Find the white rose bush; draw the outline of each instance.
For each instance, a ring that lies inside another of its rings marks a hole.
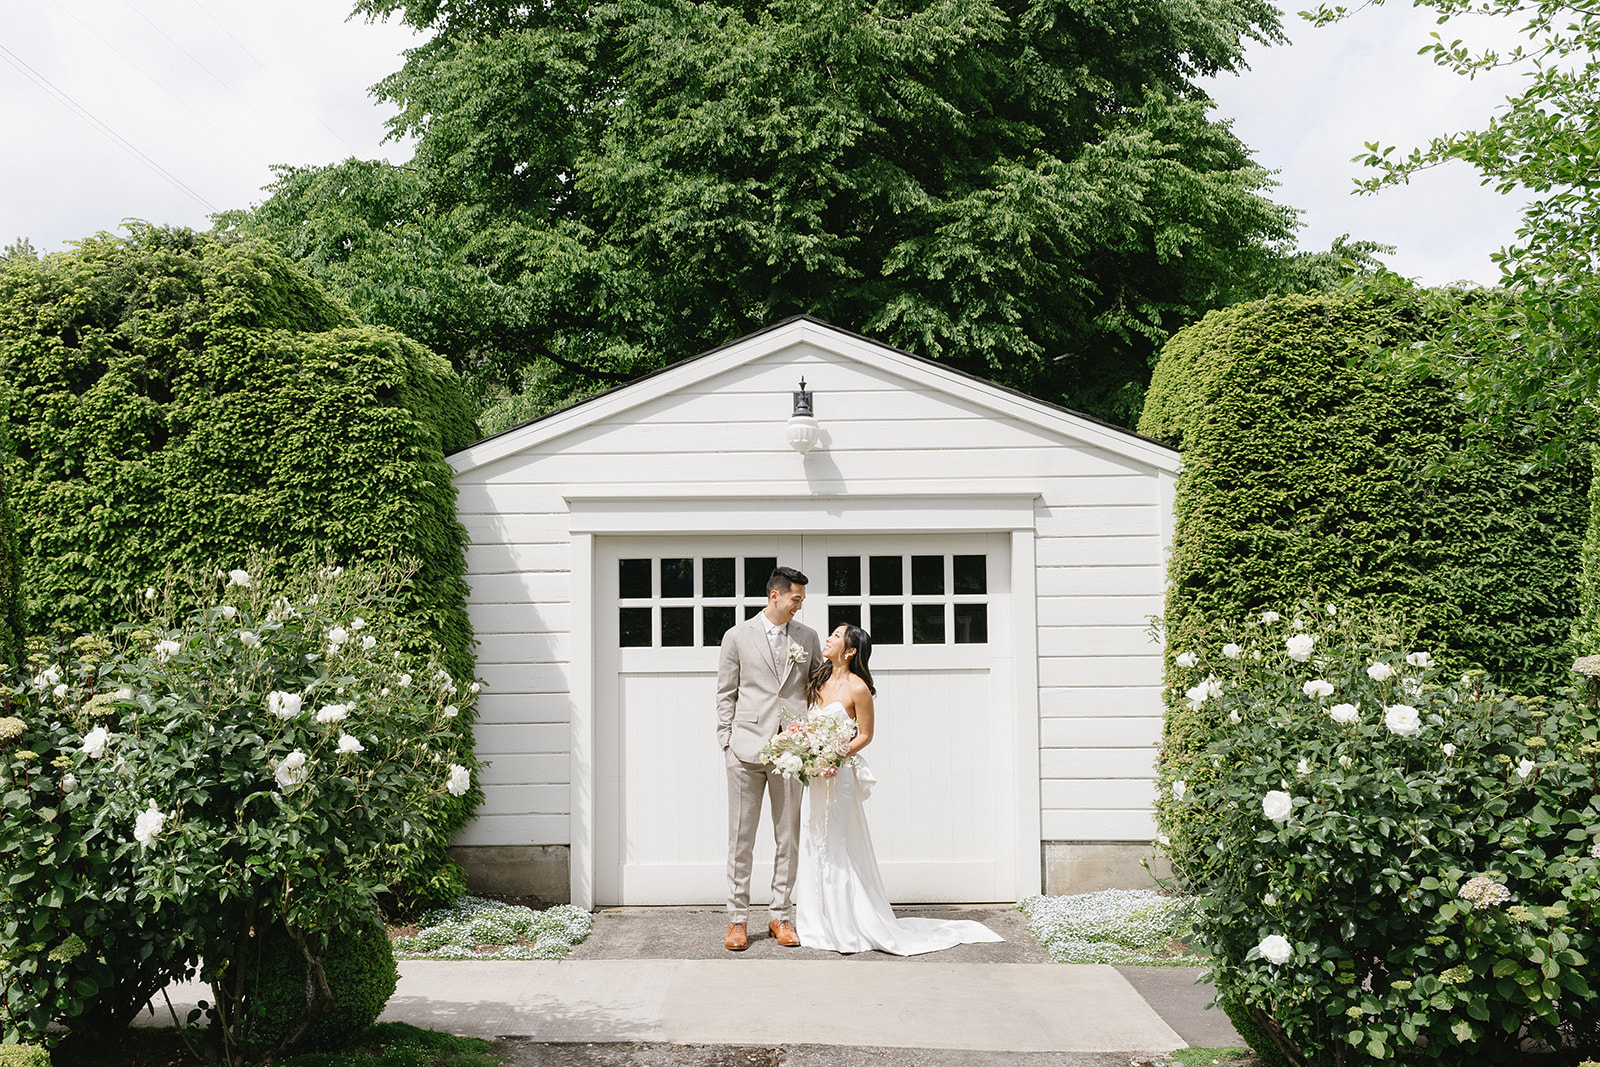
[[[170,978],[196,975],[214,990],[208,1011],[226,1061],[276,1050],[251,1046],[251,955],[268,929],[286,930],[312,961],[307,1026],[333,1005],[319,962],[327,936],[380,922],[380,901],[421,859],[442,850],[443,814],[475,788],[476,761],[462,729],[475,699],[386,614],[388,576],[354,568],[303,576],[276,587],[253,566],[218,578],[212,603],[184,618],[126,627],[58,668],[69,691],[64,701],[26,677],[6,690],[6,712],[27,724],[21,739],[0,748],[1,757],[23,743],[38,753],[27,768],[8,767],[0,836],[0,904],[12,925],[0,930],[0,962],[8,988],[30,990],[0,1007],[6,1040],[46,1040],[48,1024],[94,1028],[121,1025]],[[330,633],[355,628],[375,641],[332,641]],[[57,941],[78,935],[82,949],[64,960]],[[428,685],[401,686],[403,672],[431,680]],[[293,1033],[275,1047],[293,1047]]]
[[[1199,900],[1194,939],[1212,957],[1218,1001],[1268,1064],[1330,1065],[1396,1059],[1406,1063],[1470,1064],[1509,1061],[1542,1049],[1575,1059],[1600,1053],[1600,983],[1590,984],[1600,962],[1600,728],[1600,656],[1573,677],[1596,690],[1590,699],[1506,696],[1488,686],[1481,672],[1450,673],[1406,630],[1343,604],[1337,615],[1304,603],[1282,614],[1305,623],[1298,633],[1269,610],[1217,631],[1212,642],[1187,641],[1196,665],[1168,673],[1169,711],[1193,730],[1188,748],[1165,744],[1157,799],[1163,852],[1173,861],[1175,888]],[[1215,681],[1221,693],[1196,704],[1189,691]]]

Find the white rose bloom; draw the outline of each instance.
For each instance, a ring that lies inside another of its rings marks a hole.
[[[1292,798],[1287,792],[1272,790],[1265,794],[1262,801],[1263,813],[1270,820],[1280,824],[1284,823],[1291,817],[1293,810],[1293,803]]]
[[[1167,847],[1170,846],[1170,838],[1164,834],[1159,834],[1156,840],[1159,845],[1163,847]]]
[[[231,605],[223,605],[219,606],[219,613],[224,619],[231,620],[235,618],[237,614],[237,609]]]
[[[158,662],[164,663],[181,650],[178,642],[171,640],[161,640],[155,647],[155,655]]]
[[[1281,935],[1273,934],[1264,938],[1258,947],[1258,952],[1261,957],[1276,965],[1286,964],[1293,956],[1294,952],[1291,944]]]
[[[297,749],[286,756],[278,764],[274,772],[274,777],[281,790],[286,793],[292,792],[307,781],[309,777],[308,759],[305,753]]]
[[[235,585],[246,588],[251,588],[251,577],[246,569],[233,569],[228,572],[229,581],[230,585]]]
[[[349,714],[349,706],[342,704],[332,704],[320,708],[315,716],[315,720],[319,723],[325,724],[343,721]]]
[[[1359,711],[1357,705],[1348,703],[1340,703],[1328,708],[1328,714],[1333,720],[1341,725],[1351,725],[1359,720]]]
[[[1391,732],[1400,736],[1409,737],[1417,736],[1421,731],[1420,714],[1414,706],[1398,704],[1385,708],[1385,724]]]
[[[1311,772],[1311,768],[1307,758],[1303,757],[1298,760],[1296,771],[1299,775],[1309,775]]]
[[[246,630],[241,630],[238,635],[241,643],[248,648],[258,648],[261,644],[261,639],[256,633]]]
[[[1289,637],[1286,641],[1286,646],[1290,659],[1296,662],[1304,662],[1309,659],[1316,639],[1311,635],[1300,633]]]
[[[1535,766],[1534,761],[1524,757],[1519,763],[1516,769],[1516,772],[1519,778],[1526,779],[1531,773]]]
[[[1394,669],[1385,663],[1380,662],[1369,665],[1366,669],[1367,675],[1373,680],[1379,682],[1385,681],[1392,677],[1395,673]]]
[[[459,713],[459,709],[454,705],[447,705],[443,710],[444,717],[449,718],[455,718]]]
[[[61,787],[64,793],[70,793],[74,791],[77,785],[77,780],[74,774],[68,773],[61,778]]]
[[[158,810],[155,799],[150,799],[146,810],[139,813],[135,821],[134,836],[137,842],[143,847],[150,845],[162,830],[168,815]]]
[[[1275,894],[1268,892],[1263,895],[1263,905],[1269,907],[1275,906],[1278,902]]]
[[[156,598],[157,592],[155,588],[151,587],[147,587],[144,592],[145,599],[152,600]]]
[[[357,616],[352,618],[349,629],[353,632],[363,630],[367,624],[362,617]]]
[[[1237,709],[1229,710],[1228,718],[1231,723],[1236,724],[1241,723],[1241,718]]]
[[[1453,756],[1456,751],[1456,746],[1452,743],[1447,742],[1441,747],[1447,757]]]
[[[1185,795],[1187,790],[1186,781],[1182,779],[1177,779],[1171,785],[1171,794],[1174,800],[1182,800]]]
[[[81,751],[92,759],[99,759],[104,753],[109,740],[108,731],[102,726],[96,726],[82,740]]]
[[[1203,682],[1184,691],[1191,710],[1199,711],[1209,697],[1209,690]]]
[[[477,695],[481,690],[480,683],[474,682],[468,685],[468,690],[470,694]]]
[[[1260,615],[1260,621],[1264,624],[1271,624],[1280,621],[1281,617],[1276,611],[1266,611]]]
[[[1235,643],[1228,643],[1222,647],[1221,652],[1224,657],[1230,659],[1237,659],[1242,653],[1242,647]]]
[[[787,778],[795,777],[803,770],[803,760],[795,753],[782,753],[774,761],[774,768],[783,776]]]
[[[356,737],[345,733],[341,733],[338,740],[338,751],[342,754],[355,754],[363,751],[364,747]]]
[[[455,796],[462,796],[469,790],[471,782],[470,773],[465,767],[452,763],[449,768],[450,772],[447,788],[450,793]]]
[[[61,699],[65,697],[69,691],[69,687],[64,683],[59,683],[53,687],[52,692],[53,696],[57,699]]]
[[[375,638],[371,635],[367,635],[362,638],[362,647],[364,651],[369,651],[374,648],[377,642]]]
[[[343,644],[348,640],[349,634],[343,627],[335,626],[328,631],[328,639],[331,645],[336,647]]]
[[[1433,666],[1433,661],[1430,653],[1426,652],[1411,652],[1405,658],[1407,663],[1412,666],[1420,668],[1427,668]]]
[[[1337,616],[1337,607],[1333,604],[1328,604],[1326,607],[1326,611],[1329,616]]]
[[[116,700],[125,702],[135,700],[137,695],[135,690],[129,687],[122,687],[115,691],[114,696]]]
[[[1341,767],[1347,769],[1353,764],[1353,759],[1347,754],[1339,756],[1338,761]]]
[[[1400,684],[1402,691],[1408,696],[1412,698],[1416,698],[1422,695],[1424,687],[1422,681],[1416,678],[1403,678]]]
[[[1193,668],[1197,666],[1197,656],[1191,651],[1187,651],[1177,655],[1174,662],[1179,666],[1185,668]]]
[[[1317,699],[1333,695],[1334,685],[1322,679],[1314,679],[1303,683],[1302,690],[1308,698]]]
[[[408,673],[403,673],[400,677],[398,683],[400,687],[409,687],[412,682],[412,675]]]
[[[274,691],[268,694],[268,709],[270,713],[279,718],[285,720],[293,719],[301,714],[303,703],[302,695],[278,691]]]

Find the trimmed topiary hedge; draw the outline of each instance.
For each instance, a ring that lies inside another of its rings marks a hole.
[[[18,556],[14,514],[10,505],[7,487],[7,460],[11,451],[3,413],[0,409],[0,677],[8,666],[22,664],[26,633],[23,626],[20,580],[21,564]]]
[[[1530,468],[1538,441],[1487,437],[1470,426],[1451,387],[1377,355],[1439,337],[1459,300],[1494,300],[1493,294],[1425,291],[1389,278],[1355,293],[1288,296],[1218,311],[1173,337],[1156,368],[1139,431],[1181,449],[1184,463],[1175,498],[1176,522],[1164,623],[1169,651],[1220,645],[1214,628],[1260,610],[1312,598],[1409,621],[1438,659],[1453,669],[1484,667],[1497,685],[1512,691],[1540,691],[1569,681],[1571,627],[1577,614],[1580,546],[1588,515],[1589,464],[1582,460],[1551,468]],[[1192,746],[1191,725],[1212,726],[1183,699],[1179,672],[1169,665],[1168,756],[1179,756]]]
[[[370,924],[351,931],[334,931],[321,955],[322,966],[337,1003],[331,1013],[315,1021],[294,1048],[312,1051],[336,1049],[352,1043],[374,1024],[397,987],[398,971],[386,930],[380,924]],[[254,976],[254,990],[249,1000],[247,1032],[254,1046],[275,1049],[298,1031],[305,1021],[307,993],[307,968],[302,951],[281,923],[274,923],[263,943],[260,964]]]
[[[438,639],[454,676],[472,676],[472,638],[464,607],[464,530],[456,520],[446,452],[474,440],[476,433],[453,371],[443,359],[392,330],[359,325],[350,311],[280,256],[257,245],[177,230],[138,226],[127,239],[102,235],[40,260],[9,260],[0,271],[0,401],[17,452],[9,467],[29,616],[35,633],[104,630],[125,617],[129,600],[170,573],[262,552],[291,568],[313,561],[408,560],[417,565],[401,609]]]

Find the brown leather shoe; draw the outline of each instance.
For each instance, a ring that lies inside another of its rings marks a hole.
[[[725,939],[725,947],[731,951],[744,951],[748,946],[748,940],[745,923],[730,923],[727,928],[727,933]]]
[[[787,920],[780,921],[774,920],[769,923],[769,933],[779,944],[785,947],[796,947],[800,945],[800,940],[792,923]]]

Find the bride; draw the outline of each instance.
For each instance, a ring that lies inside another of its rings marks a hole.
[[[808,716],[830,716],[855,727],[847,752],[857,761],[813,778],[803,796],[799,870],[796,888],[797,925],[801,946],[851,953],[874,949],[902,956],[936,951],[964,943],[999,942],[1005,939],[977,921],[895,918],[878,867],[862,805],[876,781],[859,753],[874,739],[874,688],[868,665],[871,647],[869,634],[857,627],[843,623],[823,642],[824,661],[813,674],[807,686]]]

